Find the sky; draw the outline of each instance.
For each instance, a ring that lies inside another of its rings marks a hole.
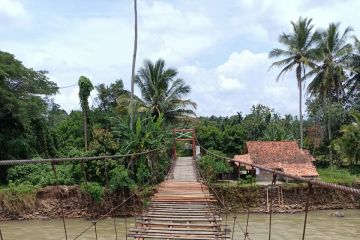
[[[140,67],[145,59],[156,60],[160,58],[164,59],[168,67],[177,68],[179,76],[193,89],[188,97],[198,104],[197,115],[202,116],[220,115],[227,116],[240,112],[248,113],[252,105],[261,103],[270,107],[280,114],[298,114],[298,91],[294,73],[290,73],[277,83],[276,79],[279,69],[269,68],[273,60],[268,58],[269,50],[280,46],[277,40],[281,33],[291,31],[290,21],[296,21],[300,16],[312,18],[315,28],[325,29],[330,22],[341,22],[342,30],[349,25],[355,29],[354,34],[359,34],[360,23],[357,19],[360,1],[354,0],[335,1],[331,0],[262,0],[197,0],[162,0],[138,0],[138,51],[136,68]],[[80,75],[88,76],[94,85],[102,83],[109,84],[118,79],[122,79],[126,88],[130,90],[131,68],[134,34],[133,0],[63,0],[59,1],[45,0],[0,0],[0,50],[12,53],[28,67],[38,70],[47,70],[49,78],[61,87],[77,84]],[[54,96],[55,102],[68,111],[79,109],[78,86],[59,89],[59,94]],[[90,101],[94,104],[97,93],[93,90]],[[136,88],[136,94],[141,94]]]

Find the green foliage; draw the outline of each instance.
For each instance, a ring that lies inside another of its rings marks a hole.
[[[247,185],[252,184],[256,182],[256,178],[251,175],[246,175],[245,179],[239,179],[237,183],[239,184],[237,185]]]
[[[278,121],[274,122],[272,122],[268,124],[268,125],[264,131],[264,136],[262,139],[266,141],[273,141],[290,140],[294,140],[294,138],[291,132],[291,129],[287,128],[282,122]]]
[[[126,189],[131,189],[135,187],[136,187],[135,183],[133,179],[131,179],[129,172],[124,166],[120,165],[121,166],[118,166],[112,170],[111,170],[109,174],[110,178],[109,183],[109,187],[111,192],[114,192]]]
[[[178,73],[175,69],[170,68],[166,69],[164,60],[160,59],[153,63],[148,60],[144,62],[144,66],[140,68],[136,77],[135,81],[141,92],[144,103],[149,109],[151,114],[156,119],[162,114],[164,115],[164,119],[171,122],[177,120],[189,117],[190,116],[196,116],[192,109],[196,109],[196,103],[188,99],[182,99],[189,94],[191,90],[190,86],[186,84],[184,80],[176,77]]]
[[[28,164],[26,165],[20,165],[14,166],[8,169],[7,173],[8,181],[17,184],[27,183],[35,186],[41,186],[41,187],[49,185],[56,185],[56,180],[54,175],[50,164]],[[56,166],[57,176],[57,183],[65,185],[71,185],[75,183],[72,175],[73,167],[71,164],[63,164]]]
[[[68,152],[72,149],[82,149],[84,145],[83,129],[82,114],[80,111],[72,111],[66,119],[57,124],[54,128],[54,132],[57,137],[57,142],[58,148],[62,153],[62,154],[66,156]]]
[[[360,113],[355,111],[352,115],[354,119],[354,122],[348,125],[341,126],[341,130],[342,136],[334,140],[332,143],[333,148],[345,159],[348,164],[352,165],[360,163]]]
[[[54,155],[52,137],[49,133],[46,123],[47,102],[45,96],[49,96],[55,94],[58,89],[55,82],[49,81],[46,71],[37,71],[26,67],[10,53],[0,51],[0,147],[0,159],[13,159],[26,158],[38,155],[46,157]]]
[[[208,181],[213,182],[217,180],[217,176],[221,174],[227,173],[231,171],[231,168],[228,162],[221,158],[216,157],[211,154],[212,153],[217,155],[224,156],[225,156],[222,152],[216,151],[211,151],[211,153],[205,155],[200,159],[199,164],[203,177]]]
[[[319,168],[317,169],[321,180],[327,182],[340,184],[344,184],[351,185],[357,182],[360,182],[360,174],[358,175],[354,175],[349,172],[348,169],[340,168],[332,166],[333,167],[323,168]]]
[[[87,193],[88,193],[92,200],[93,200],[96,202],[100,202],[103,200],[104,194],[104,187],[102,186],[97,182],[88,182],[86,183],[82,183],[81,186],[81,190]]]
[[[25,183],[17,184],[10,182],[8,186],[5,188],[0,188],[0,207],[7,210],[11,212],[21,212],[27,209],[31,209],[34,207],[36,198],[37,187],[35,187],[31,184],[26,182]]]

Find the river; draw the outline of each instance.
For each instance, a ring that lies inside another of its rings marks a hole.
[[[306,239],[317,240],[324,239],[333,240],[343,239],[341,240],[360,239],[360,210],[341,210],[337,212],[344,213],[345,217],[334,217],[330,215],[336,210],[326,210],[321,211],[313,211],[309,212]],[[12,221],[0,222],[0,226],[4,240],[34,240],[47,239],[51,240],[64,239],[64,233],[61,218],[54,220],[41,220],[19,221]],[[304,218],[304,214],[274,214],[272,218],[272,239],[301,239]],[[249,230],[251,239],[268,239],[269,214],[251,214],[249,221]],[[74,237],[92,223],[84,219],[67,219],[66,222],[69,239],[74,239]],[[97,223],[97,229],[98,239],[115,239],[114,227],[112,219],[106,219]],[[123,218],[117,218],[116,222],[118,234],[118,239],[125,239],[125,226]],[[78,239],[86,240],[95,239],[94,229],[92,228]],[[243,234],[238,226],[235,224],[234,239],[243,239]],[[246,215],[236,215],[241,227],[245,228]],[[134,218],[127,218],[127,228],[134,226]],[[233,223],[233,215],[228,215],[228,223],[232,229]],[[225,216],[223,218],[225,222]]]

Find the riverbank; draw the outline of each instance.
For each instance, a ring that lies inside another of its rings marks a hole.
[[[272,198],[273,204],[272,208],[274,213],[294,213],[304,211],[308,191],[307,184],[303,184],[287,183],[278,185],[272,189],[267,186],[261,185],[244,185],[228,184],[230,185],[224,184],[218,184],[214,186],[214,190],[218,193],[219,197],[224,199],[225,205],[229,208],[231,212],[235,212],[239,213],[244,212],[250,207],[250,211],[256,213],[265,213],[269,212],[271,200]],[[360,209],[360,198],[349,194],[324,188],[313,186],[309,201],[309,210],[345,209]]]
[[[267,186],[256,186],[229,184],[217,184],[214,189],[222,200],[222,197],[232,213],[241,213],[247,211],[249,205],[251,206],[250,211],[256,213],[267,213],[271,197],[273,198],[273,211],[277,213],[294,213],[303,211],[307,194],[307,187],[303,184],[285,184],[278,188],[272,190],[267,190]],[[104,197],[102,201],[97,202],[91,199],[89,194],[83,192],[79,186],[59,186],[65,218],[89,218],[106,214],[112,207],[120,206],[114,212],[112,216],[131,216],[141,212],[147,201],[154,192],[156,187],[151,187],[146,191],[140,194],[135,194],[133,198],[124,204],[119,206],[124,201],[129,195],[129,193],[120,193],[113,195]],[[37,189],[33,198],[28,198],[27,202],[15,202],[16,199],[4,199],[0,195],[0,220],[50,219],[59,218],[61,214],[60,202],[57,192],[56,187],[52,186]],[[345,193],[328,189],[314,187],[313,192],[310,198],[310,210],[341,209],[351,209],[360,208],[360,199]],[[219,208],[224,212],[220,204]]]

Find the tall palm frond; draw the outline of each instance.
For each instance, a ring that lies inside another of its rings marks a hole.
[[[276,48],[269,52],[269,58],[283,58],[280,60],[273,62],[270,68],[277,67],[282,68],[276,78],[277,82],[281,78],[285,76],[286,73],[291,72],[295,69],[296,78],[299,91],[299,106],[300,128],[300,147],[303,148],[303,133],[302,100],[302,83],[306,68],[314,68],[316,65],[315,60],[318,53],[317,49],[314,47],[321,36],[316,30],[313,34],[313,30],[312,19],[304,18],[304,19],[300,17],[296,23],[291,21],[292,31],[290,34],[286,33],[281,34],[278,41],[284,46],[284,49]]]
[[[179,119],[185,116],[189,117],[195,115],[194,109],[196,109],[196,104],[190,100],[184,100],[183,98],[187,96],[191,91],[191,87],[185,83],[184,79],[176,78],[178,72],[174,68],[166,68],[164,60],[160,59],[154,63],[148,60],[144,61],[144,66],[139,70],[135,81],[141,92],[142,98],[145,104],[149,109],[152,115],[156,117],[163,113],[165,120],[172,121]]]

